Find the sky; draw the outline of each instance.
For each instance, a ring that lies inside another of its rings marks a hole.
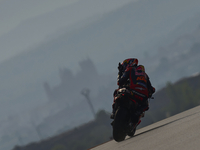
[[[6,39],[7,34],[12,34],[10,33],[15,32],[15,29],[21,24],[28,19],[37,17],[46,14],[55,10],[77,2],[80,0],[29,0],[0,0],[0,36],[2,43],[6,43],[5,44],[1,44],[0,57],[0,62],[2,62],[10,58],[15,55],[24,50],[24,48],[28,46],[29,42],[28,44],[24,43],[24,45],[15,48],[11,47],[13,45],[12,42],[16,42],[10,38]],[[18,43],[17,39],[16,40]]]
[[[35,1],[29,0],[0,0],[0,16],[1,20],[0,25],[0,36],[10,31],[16,27],[22,21],[29,18],[38,16],[43,14],[54,10],[60,7],[62,7],[76,2],[80,0],[56,0],[58,1],[52,0],[33,0]]]
[[[8,59],[25,50],[27,50],[43,41],[48,35],[54,34],[58,29],[63,28],[72,24],[72,22],[77,22],[81,20],[101,12],[102,13],[122,5],[128,2],[138,0],[123,0],[125,1],[117,0],[106,0],[102,1],[84,0],[23,0],[0,0],[0,43],[1,47],[0,54],[0,63]],[[73,12],[69,14],[64,15],[66,12]],[[73,8],[77,8],[77,10],[73,10]],[[70,7],[73,5],[76,7]]]

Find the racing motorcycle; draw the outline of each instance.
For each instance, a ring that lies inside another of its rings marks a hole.
[[[115,110],[114,119],[112,123],[111,123],[113,130],[113,137],[115,141],[119,142],[124,140],[127,135],[131,137],[133,137],[135,133],[137,127],[140,123],[141,122],[141,118],[144,117],[144,111],[142,114],[136,115],[134,114],[138,112],[136,110],[139,106],[139,105],[134,99],[130,98],[133,93],[131,92],[126,88],[120,88],[117,92],[116,96],[115,97],[115,107],[114,105],[116,112]],[[132,122],[133,118],[131,117],[135,116],[139,117],[134,119],[134,120],[138,120],[134,123]]]

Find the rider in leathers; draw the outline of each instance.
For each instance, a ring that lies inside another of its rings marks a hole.
[[[122,64],[119,63],[119,65],[118,69],[119,69],[117,85],[118,83],[119,87],[121,87],[125,84],[126,84],[129,79],[129,89],[134,96],[134,100],[138,103],[140,104],[140,106],[135,114],[137,116],[133,116],[134,119],[133,122],[137,122],[138,120],[137,121],[138,116],[142,114],[143,112],[148,110],[149,109],[148,98],[152,96],[152,95],[155,91],[155,88],[153,87],[152,86],[148,76],[145,72],[145,69],[143,65],[138,65],[138,60],[134,58],[132,58],[124,60]],[[110,118],[114,118],[115,109],[114,104],[115,106],[115,102],[114,101],[113,108],[113,113]],[[117,91],[117,89],[114,93],[114,98]]]

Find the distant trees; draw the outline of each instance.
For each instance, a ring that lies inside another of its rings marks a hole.
[[[110,122],[111,122],[110,118],[110,114],[103,110],[101,110],[96,113],[95,120],[81,126],[77,127],[72,130],[63,133],[59,135],[45,140],[37,143],[32,143],[26,146],[21,147],[17,146],[12,150],[15,150],[65,150],[82,150],[88,149],[95,146],[108,141],[110,140],[112,134],[110,133],[112,132]]]
[[[63,145],[57,144],[59,145],[55,145],[51,150],[67,150],[67,148]]]
[[[156,93],[154,94],[155,98],[152,102],[150,107],[150,111],[146,112],[145,117],[142,121],[141,125],[138,127],[143,127],[161,120],[176,114],[200,105],[200,75],[196,75],[198,76],[191,77],[184,79],[181,80],[176,83],[172,84],[173,83],[168,82],[164,88]]]
[[[167,102],[165,102],[165,105],[160,104],[160,106],[158,109],[154,110],[150,110],[150,112],[147,112],[148,117],[150,117],[149,120],[148,125],[150,121],[155,122],[166,118],[189,109],[194,107],[200,105],[200,82],[199,80],[200,76],[199,76],[194,79],[192,78],[184,80],[181,81],[181,82],[173,84],[169,82],[168,82],[166,86],[163,90],[166,94],[165,101],[167,100]],[[157,96],[161,98],[160,94],[158,91]],[[162,101],[162,99],[159,100]]]
[[[167,84],[166,88],[168,95],[170,99],[170,103],[169,106],[166,107],[166,111],[169,111],[171,115],[173,115],[177,113],[179,113],[186,110],[196,106],[200,104],[200,96],[199,91],[200,93],[200,88],[196,89],[193,89],[186,81],[182,83],[177,85],[173,85],[170,83]]]

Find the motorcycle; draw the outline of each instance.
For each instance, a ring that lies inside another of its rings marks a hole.
[[[136,111],[139,106],[139,104],[133,99],[130,97],[134,94],[126,88],[122,88],[118,90],[116,95],[115,98],[115,106],[114,106],[116,111],[114,115],[114,120],[111,124],[113,129],[113,139],[118,142],[123,141],[127,135],[131,137],[133,137],[135,133],[137,127],[140,123],[141,122],[141,118],[144,117],[144,111],[142,114],[136,115],[134,115],[138,112]],[[133,118],[133,116],[137,116],[137,118]],[[133,122],[133,119],[138,121],[134,122]]]

